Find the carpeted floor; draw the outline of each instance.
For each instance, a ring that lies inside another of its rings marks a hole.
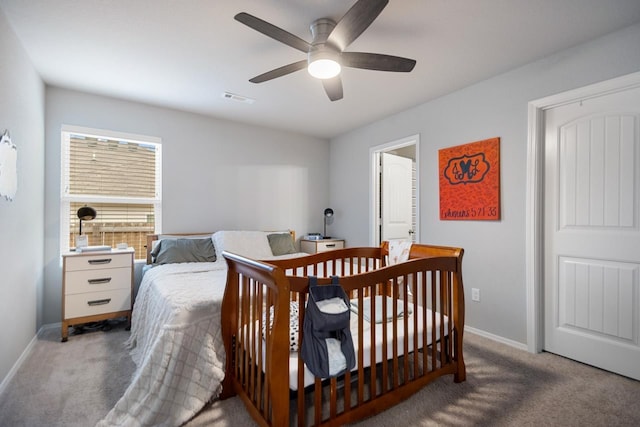
[[[465,357],[467,364],[467,382],[454,384],[451,377],[442,377],[399,405],[355,425],[368,427],[401,425],[422,426],[545,426],[640,426],[640,382],[606,372],[547,353],[532,354],[471,334],[465,334]],[[52,426],[79,427],[92,426],[106,414],[126,389],[135,367],[123,345],[128,335],[122,324],[114,324],[111,332],[96,331],[70,337],[68,343],[60,343],[59,329],[49,329],[42,333],[28,358],[0,397],[0,426]],[[203,426],[256,426],[237,397],[223,401],[215,401],[186,425],[190,427]]]

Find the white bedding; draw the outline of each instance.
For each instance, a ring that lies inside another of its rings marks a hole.
[[[220,312],[227,271],[225,262],[169,264],[151,268],[143,278],[133,312],[131,336],[126,344],[132,348],[131,355],[137,367],[130,385],[115,406],[97,426],[178,426],[191,418],[213,398],[218,396],[224,373],[225,353],[220,330]]]

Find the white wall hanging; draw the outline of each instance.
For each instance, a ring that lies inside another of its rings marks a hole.
[[[6,200],[11,201],[14,199],[17,189],[17,149],[16,145],[12,143],[8,130],[5,130],[0,139],[0,197],[4,197]]]

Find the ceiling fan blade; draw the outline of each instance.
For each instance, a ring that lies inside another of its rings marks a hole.
[[[343,98],[343,89],[341,79],[339,75],[329,79],[323,79],[322,82],[326,93],[331,101],[335,101],[339,100]]]
[[[403,72],[411,72],[417,62],[411,59],[389,55],[371,53],[349,52],[343,52],[341,56],[341,62],[342,66],[380,71]]]
[[[303,69],[307,67],[307,59],[300,61],[283,66],[267,72],[257,76],[249,80],[250,82],[255,83],[260,83],[280,77],[294,72]]]
[[[342,51],[366,30],[388,4],[388,0],[358,0],[341,19],[337,24],[329,36],[327,41],[337,47]]]
[[[242,12],[237,14],[234,18],[238,21],[265,35],[303,52],[308,53],[311,45],[306,41],[292,34],[261,19],[247,13]]]

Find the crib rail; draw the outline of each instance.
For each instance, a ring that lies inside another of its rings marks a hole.
[[[285,271],[285,275],[289,277],[306,277],[310,276],[327,277],[334,275],[342,276],[360,274],[369,271],[377,269],[383,266],[385,262],[384,252],[382,248],[374,247],[363,247],[361,248],[347,248],[313,254],[307,256],[287,259],[273,260],[265,261],[271,264],[280,267]]]
[[[222,326],[227,358],[227,374],[223,383],[223,398],[239,393],[254,418],[262,425],[342,425],[377,413],[406,398],[428,383],[443,375],[452,374],[455,382],[465,381],[465,369],[462,348],[462,334],[464,327],[464,299],[461,269],[462,249],[413,245],[410,262],[385,267],[386,247],[377,248],[350,248],[296,259],[275,261],[269,264],[226,253],[229,273],[222,309]],[[340,273],[340,283],[357,307],[370,307],[370,313],[378,312],[385,321],[381,324],[369,323],[362,309],[352,316],[357,361],[355,369],[337,378],[326,379],[314,378],[305,368],[301,357],[290,357],[290,309],[296,305],[298,312],[296,342],[301,343],[310,272],[320,277],[318,281],[321,285],[330,283],[329,275]],[[297,376],[289,381],[289,361],[297,366]]]

